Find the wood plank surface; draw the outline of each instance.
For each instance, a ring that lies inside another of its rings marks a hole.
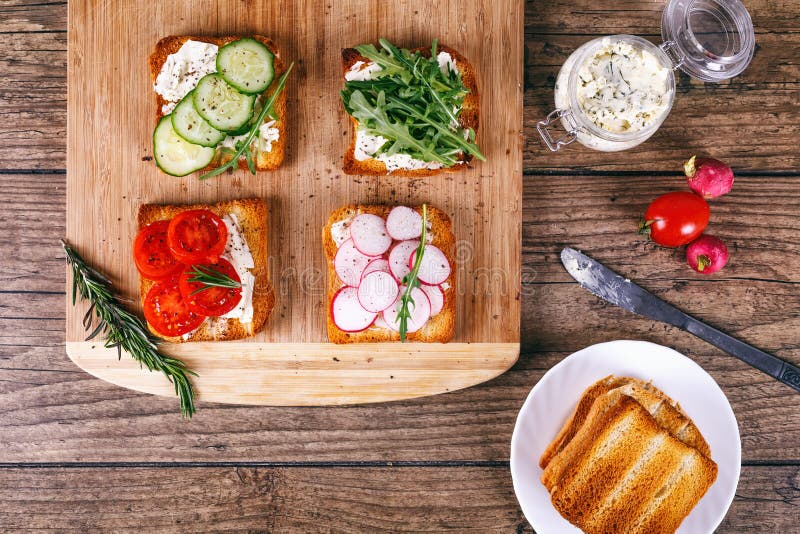
[[[68,525],[71,531],[204,532],[227,530],[258,532],[367,532],[388,531],[533,532],[518,509],[506,464],[494,467],[388,467],[286,468],[276,467],[116,468],[0,469],[0,501],[9,506],[0,509],[0,524],[9,529],[59,530]],[[796,508],[800,502],[800,469],[796,466],[745,466],[737,495],[719,532],[794,532],[796,525]]]

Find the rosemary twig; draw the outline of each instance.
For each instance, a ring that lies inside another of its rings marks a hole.
[[[124,351],[151,371],[160,371],[173,383],[180,400],[180,408],[183,416],[189,418],[195,413],[193,387],[187,375],[195,375],[182,361],[163,354],[158,351],[159,340],[150,334],[142,320],[122,306],[119,299],[111,292],[111,281],[101,273],[89,266],[81,257],[63,238],[61,243],[66,256],[66,260],[72,271],[72,304],[76,303],[77,296],[90,303],[90,307],[83,319],[83,325],[89,334],[86,340],[90,340],[102,333],[106,336],[104,346],[108,348],[117,348],[119,358]]]
[[[250,146],[254,138],[265,118],[272,108],[277,98],[283,90],[287,79],[295,63],[291,63],[286,71],[281,77],[273,93],[264,104],[260,113],[241,145],[235,153],[231,160],[225,164],[200,176],[198,179],[203,180],[217,176],[233,168],[238,166],[239,157],[244,154],[248,159],[248,166],[252,174],[256,174],[252,159],[252,154],[250,151]]]
[[[400,299],[401,307],[398,313],[399,329],[400,338],[401,342],[405,342],[407,334],[408,320],[411,316],[409,306],[415,306],[414,300],[411,296],[412,289],[420,286],[418,275],[426,243],[427,219],[427,209],[425,203],[422,206],[422,230],[420,244],[416,251],[414,263],[412,270],[403,278],[402,282],[406,287]]]
[[[201,265],[195,265],[186,273],[192,275],[187,281],[202,284],[202,287],[192,291],[191,295],[193,295],[213,287],[234,288],[239,288],[243,285],[224,273],[211,266]]]

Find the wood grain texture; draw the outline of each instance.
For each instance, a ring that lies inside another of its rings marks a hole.
[[[490,467],[449,467],[227,468],[149,468],[0,469],[0,524],[9,529],[60,529],[64,527],[85,532],[205,532],[225,530],[261,532],[369,532],[384,531],[533,532],[517,507],[507,466]],[[796,526],[796,508],[800,500],[800,469],[796,466],[744,467],[737,495],[718,532],[793,532]]]
[[[148,160],[153,123],[139,119],[155,113],[152,83],[145,75],[148,55],[158,38],[169,34],[190,35],[211,31],[205,11],[215,3],[179,2],[160,5],[153,14],[151,3],[82,2],[70,4],[69,63],[69,144],[67,152],[67,236],[85,258],[111,276],[123,296],[135,297],[138,277],[129,252],[136,228],[134,215],[140,203],[206,203],[233,198],[259,197],[268,201],[269,267],[277,305],[266,327],[250,341],[253,346],[241,353],[237,345],[219,344],[214,351],[193,342],[175,350],[208,372],[195,381],[201,397],[232,402],[282,405],[387,401],[468,386],[499,374],[515,361],[507,356],[519,342],[519,289],[521,214],[521,152],[522,2],[509,0],[502,9],[483,1],[364,3],[344,1],[329,3],[232,3],[213,19],[219,34],[251,34],[241,21],[257,20],[281,49],[285,61],[296,61],[298,69],[287,86],[288,159],[280,169],[251,176],[244,171],[201,183],[194,175],[180,179],[165,176]],[[362,345],[360,356],[382,361],[379,369],[340,373],[329,365],[333,357],[348,358],[352,351],[318,343],[326,341],[325,259],[319,235],[330,211],[347,204],[428,202],[450,215],[459,246],[468,252],[457,256],[460,292],[456,304],[455,352],[461,355],[438,367],[433,359],[410,357],[401,344]],[[391,35],[396,43],[412,47],[438,38],[462,52],[478,71],[483,129],[492,133],[479,139],[489,161],[452,175],[410,180],[393,177],[357,178],[343,176],[340,167],[350,128],[338,96],[341,77],[339,50],[355,43],[374,42],[382,35]],[[67,310],[67,352],[83,368],[117,383],[163,393],[163,381],[149,388],[137,382],[152,377],[110,368],[74,342],[82,340],[81,308]],[[315,343],[322,366],[298,364],[291,348],[272,343]],[[221,358],[232,360],[226,371],[253,387],[234,388],[236,381],[219,382],[211,370]],[[122,30],[130,36],[123,46],[106,46]],[[460,17],[465,12],[484,11],[482,19]],[[450,19],[464,19],[461,28],[446,24]],[[468,36],[479,33],[492,36],[478,42]],[[120,81],[118,72],[139,73]],[[494,61],[501,52],[507,56],[507,64]],[[262,370],[247,377],[234,371]],[[463,369],[460,382],[450,375]],[[493,239],[498,232],[508,240]]]

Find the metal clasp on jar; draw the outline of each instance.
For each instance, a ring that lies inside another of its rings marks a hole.
[[[537,123],[537,130],[550,151],[554,152],[558,151],[561,146],[565,146],[575,141],[577,137],[579,126],[575,120],[571,111],[564,109],[556,109],[547,115],[545,119]],[[554,139],[547,128],[557,119],[561,119],[562,125],[565,129],[565,133],[557,139]]]
[[[672,69],[675,70],[679,69],[684,63],[686,59],[679,49],[676,42],[670,40],[662,43],[659,47],[667,56],[672,63]]]

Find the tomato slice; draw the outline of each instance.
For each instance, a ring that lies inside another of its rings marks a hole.
[[[167,235],[169,248],[177,259],[185,264],[216,263],[225,248],[228,232],[225,223],[216,215],[208,210],[201,209],[184,211],[175,216],[169,224]]]
[[[143,306],[145,319],[159,334],[170,337],[179,336],[192,331],[201,325],[205,317],[190,310],[187,302],[182,296],[179,289],[177,277],[168,280],[155,283],[148,292],[144,300]]]
[[[173,255],[167,242],[167,231],[169,224],[169,220],[159,220],[146,226],[139,231],[134,241],[133,247],[134,259],[137,268],[143,277],[155,281],[164,280],[181,271],[182,265]]]
[[[179,278],[179,289],[190,310],[206,316],[219,317],[234,309],[242,299],[242,288],[209,287],[197,282],[190,282],[189,279],[195,276],[191,271],[189,267]],[[232,264],[224,259],[220,258],[217,264],[199,264],[192,267],[211,268],[227,276],[235,281],[241,283],[240,278]],[[208,288],[201,291],[196,291],[204,287]]]

